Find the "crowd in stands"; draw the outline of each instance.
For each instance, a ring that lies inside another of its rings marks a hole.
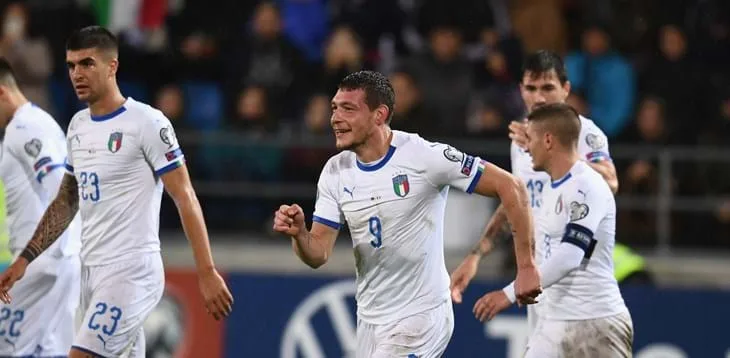
[[[32,101],[51,112],[64,127],[81,105],[75,98],[66,72],[64,42],[69,30],[94,23],[108,26],[121,40],[119,80],[124,94],[159,107],[173,122],[181,138],[217,132],[238,133],[249,138],[322,138],[329,133],[329,101],[343,75],[360,69],[374,69],[388,74],[397,92],[393,128],[417,132],[427,138],[506,139],[508,123],[526,116],[519,92],[522,59],[528,53],[544,48],[564,54],[572,91],[568,102],[603,129],[613,147],[622,144],[730,147],[730,2],[722,0],[281,0],[274,1],[204,0],[30,0],[6,2],[1,10],[0,55],[11,60],[24,91]],[[310,150],[253,144],[226,145],[204,141],[186,153],[195,177],[204,179],[313,183],[331,149]],[[672,166],[671,191],[678,196],[730,197],[730,163],[681,161]],[[674,213],[671,220],[678,244],[730,247],[730,199],[723,205],[701,214]],[[636,152],[636,157],[616,159],[623,195],[653,195],[658,192],[660,179],[656,156]],[[218,197],[206,201],[213,220],[230,214],[232,206],[245,223],[260,224],[279,200]],[[638,245],[655,242],[655,212],[623,209],[619,223]],[[698,230],[709,233],[704,237],[690,235]]]

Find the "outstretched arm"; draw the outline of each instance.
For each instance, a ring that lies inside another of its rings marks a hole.
[[[77,181],[73,175],[67,173],[64,176],[57,194],[55,198],[49,206],[40,221],[30,241],[20,255],[20,258],[24,258],[29,263],[43,253],[47,248],[51,246],[66,229],[75,217],[79,207],[79,201]]]

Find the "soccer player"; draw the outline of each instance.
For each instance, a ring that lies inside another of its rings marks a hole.
[[[0,160],[0,172],[5,188],[10,251],[15,258],[25,248],[42,216],[59,189],[64,173],[64,163],[67,153],[64,133],[54,119],[40,108],[29,102],[19,88],[12,70],[8,62],[0,57],[0,126],[5,132],[1,147]],[[10,304],[0,305],[0,327],[5,333],[0,345],[0,357],[45,357],[66,356],[73,340],[74,319],[79,299],[81,262],[79,258],[81,226],[77,217],[60,236],[25,274],[25,278],[10,290],[10,294],[17,298]]]
[[[163,295],[164,274],[159,241],[159,214],[163,185],[177,206],[183,227],[191,244],[197,268],[200,288],[208,312],[218,320],[231,311],[232,298],[223,280],[216,271],[210,250],[203,214],[191,184],[182,153],[169,120],[159,111],[147,105],[122,96],[116,81],[118,66],[118,45],[115,36],[102,27],[92,26],[74,32],[67,41],[66,61],[71,81],[79,100],[88,103],[88,108],[79,112],[72,118],[67,135],[68,156],[66,166],[67,171],[57,195],[43,216],[30,241],[18,258],[0,277],[0,297],[6,302],[10,301],[8,291],[15,281],[21,278],[29,265],[54,243],[79,210],[82,224],[80,313],[77,317],[79,325],[69,354],[70,358],[144,356],[143,323]]]
[[[303,210],[298,204],[282,205],[275,214],[274,229],[291,237],[294,251],[304,263],[314,268],[324,265],[331,254],[339,229],[347,222],[353,241],[357,281],[357,357],[439,357],[444,351],[452,334],[454,322],[443,250],[443,222],[448,188],[453,187],[466,192],[501,197],[506,215],[515,231],[515,248],[519,270],[517,275],[518,299],[524,303],[530,303],[540,290],[531,250],[532,221],[528,212],[527,195],[524,185],[507,172],[479,158],[461,152],[447,145],[427,141],[415,134],[392,130],[389,126],[394,106],[394,91],[387,78],[378,72],[360,71],[349,75],[343,79],[331,103],[332,113],[331,123],[336,137],[336,147],[343,152],[332,157],[324,166],[318,184],[318,192],[311,230],[307,230]]]
[[[558,103],[539,107],[528,116],[528,150],[532,157],[534,170],[548,172],[551,181],[546,186],[540,211],[543,221],[539,229],[546,239],[548,249],[539,269],[545,293],[544,305],[539,322],[529,339],[525,356],[529,358],[588,357],[603,358],[628,357],[632,356],[633,327],[631,317],[622,297],[614,273],[612,256],[615,243],[616,207],[612,191],[601,175],[581,159],[577,149],[581,124],[578,114],[567,104]],[[489,319],[515,301],[514,290],[511,284],[502,290],[489,293],[475,305],[474,312],[479,320]]]
[[[548,51],[539,51],[527,57],[524,65],[521,92],[525,105],[530,112],[544,105],[554,103],[564,103],[570,92],[570,86],[564,64],[559,55]],[[526,150],[526,122],[513,122],[510,126],[512,143],[510,152],[512,172],[524,182],[527,188],[536,230],[541,224],[540,211],[543,191],[548,184],[549,176],[545,173],[533,169],[531,156]],[[492,250],[496,238],[510,232],[502,206],[498,207],[485,229],[480,241],[452,274],[451,279],[452,299],[461,304],[463,292],[476,273],[480,259]],[[578,150],[581,159],[587,162],[589,166],[600,173],[614,192],[618,189],[616,170],[610,158],[607,137],[591,120],[580,116],[581,123]],[[550,251],[549,240],[536,234],[535,251],[537,265]],[[528,334],[533,330],[537,323],[542,303],[527,306],[528,326]]]

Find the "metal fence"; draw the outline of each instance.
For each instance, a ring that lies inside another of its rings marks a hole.
[[[730,248],[730,242],[725,240],[725,233],[709,229],[713,232],[698,233],[694,228],[703,226],[695,221],[699,218],[709,222],[715,220],[714,213],[721,204],[730,198],[730,192],[724,197],[700,187],[697,194],[685,195],[674,189],[678,168],[682,167],[682,175],[691,177],[701,175],[725,175],[730,167],[730,149],[702,147],[666,147],[635,145],[612,145],[610,149],[612,157],[617,164],[620,179],[625,173],[620,169],[623,165],[639,158],[651,162],[656,168],[657,185],[652,192],[643,194],[627,193],[621,190],[617,196],[618,212],[629,210],[643,213],[653,221],[651,231],[653,238],[635,240],[631,238],[624,240],[639,246],[653,248],[659,253],[668,253],[678,245],[693,248],[701,248],[706,245],[699,243],[695,245],[690,235],[716,235],[709,247]],[[313,136],[309,135],[286,135],[274,137],[265,137],[225,132],[204,133],[180,133],[179,137],[187,156],[208,151],[208,155],[193,160],[200,164],[204,164],[207,168],[236,165],[247,166],[246,162],[218,162],[218,155],[210,153],[211,148],[225,148],[229,151],[248,151],[255,157],[262,149],[288,151],[284,157],[298,151],[319,150],[335,152],[332,135]],[[202,175],[210,169],[203,169],[195,163],[189,162],[198,194],[205,198],[240,198],[261,200],[273,203],[291,200],[313,200],[316,190],[316,176],[295,176],[273,179],[262,178],[254,179],[233,175],[222,174],[210,176]],[[504,168],[509,168],[509,142],[505,140],[495,140],[452,138],[428,138],[452,145],[463,151],[479,155]],[[689,223],[680,233],[672,223],[675,216],[681,217],[687,214]],[[694,170],[699,164],[711,169],[709,174]],[[312,172],[318,172],[325,159],[313,164]],[[618,236],[632,236],[619,230]],[[679,235],[684,239],[679,242],[674,241]],[[285,160],[280,165],[285,166]]]

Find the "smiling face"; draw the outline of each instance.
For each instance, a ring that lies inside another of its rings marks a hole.
[[[79,100],[88,103],[94,103],[104,96],[108,91],[108,89],[114,80],[118,66],[118,59],[110,53],[105,52],[95,48],[71,50],[66,51],[66,62],[70,78],[76,94]]]
[[[384,124],[383,106],[371,110],[366,102],[366,95],[364,89],[355,89],[353,90],[341,89],[337,91],[331,102],[332,115],[331,118],[331,123],[335,136],[337,149],[342,150],[354,150],[358,147],[364,145],[380,124]]]

